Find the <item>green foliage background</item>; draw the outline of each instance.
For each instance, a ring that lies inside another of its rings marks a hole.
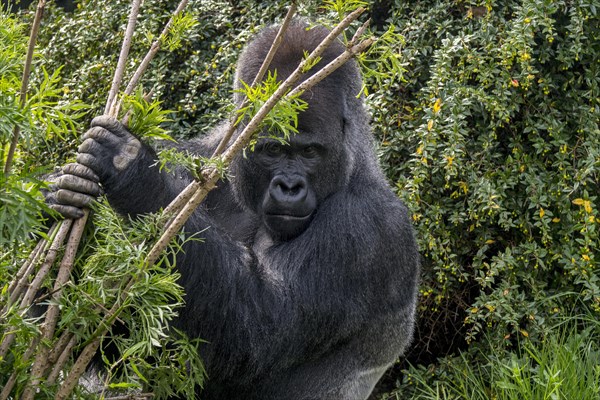
[[[406,71],[401,82],[367,81],[369,103],[384,171],[412,212],[423,260],[419,324],[409,361],[428,364],[462,349],[475,349],[484,343],[497,351],[519,347],[522,340],[540,344],[565,316],[582,313],[600,318],[599,188],[600,148],[600,1],[499,0],[495,1],[395,1],[372,3],[376,25],[394,24],[405,38],[398,58]],[[224,114],[231,91],[234,63],[241,48],[254,31],[281,18],[285,12],[284,1],[191,1],[190,9],[199,22],[175,52],[159,54],[145,80],[145,88],[174,112],[164,125],[177,138],[206,133]],[[40,45],[48,72],[62,67],[64,101],[78,100],[93,106],[89,116],[101,113],[126,21],[128,1],[101,2],[82,0],[72,15],[53,7],[45,17]],[[151,33],[159,30],[177,1],[146,2],[130,62],[133,66],[147,50]],[[74,153],[76,138],[49,135],[45,141],[51,150],[48,164],[59,164]],[[301,4],[302,15],[316,15],[321,11],[313,1]],[[387,387],[402,384],[396,368],[386,379]],[[472,351],[467,357],[484,362],[479,351]]]

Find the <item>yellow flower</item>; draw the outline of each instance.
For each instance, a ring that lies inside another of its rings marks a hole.
[[[545,214],[545,212],[543,208],[540,208],[539,214],[540,218],[543,218]]]
[[[441,105],[442,103],[440,98],[438,98],[435,102],[433,106],[433,112],[437,114],[440,110],[441,109]]]

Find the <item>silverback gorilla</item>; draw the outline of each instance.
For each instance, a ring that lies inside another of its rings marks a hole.
[[[190,241],[176,260],[186,294],[186,303],[175,326],[208,342],[200,349],[209,377],[201,394],[202,399],[290,399],[366,399],[385,370],[401,355],[412,338],[419,264],[416,245],[406,208],[389,187],[377,163],[363,99],[357,97],[362,84],[357,64],[351,61],[303,95],[310,107],[299,115],[298,132],[286,146],[270,139],[261,139],[254,150],[234,159],[229,178],[218,186],[184,226],[187,232],[203,231],[204,243]],[[112,207],[125,216],[156,211],[168,204],[192,178],[183,171],[172,175],[157,168],[155,151],[128,132],[118,121],[107,117],[97,117],[85,135],[75,163],[66,166],[48,197],[50,205],[67,217],[79,217],[82,210],[103,189]],[[322,27],[307,28],[307,23],[297,20],[291,25],[270,67],[282,80],[292,72],[306,51],[312,51],[328,32]],[[235,85],[252,81],[279,28],[271,26],[260,33],[247,47],[239,60]],[[223,125],[207,136],[178,144],[179,148],[202,155],[210,155],[226,129]],[[323,56],[317,69],[345,50],[338,41]]]

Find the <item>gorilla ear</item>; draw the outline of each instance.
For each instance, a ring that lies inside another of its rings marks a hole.
[[[344,141],[346,140],[348,136],[348,132],[347,131],[349,128],[349,122],[347,118],[345,112],[343,116],[342,114],[341,122],[342,132],[342,138]]]

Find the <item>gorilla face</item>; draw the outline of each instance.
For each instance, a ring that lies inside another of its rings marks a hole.
[[[339,189],[343,184],[346,159],[341,142],[343,131],[342,114],[337,110],[320,108],[318,99],[312,98],[309,102],[309,109],[299,114],[298,134],[292,136],[286,145],[273,139],[264,139],[258,142],[254,151],[247,154],[247,158],[242,161],[245,165],[238,170],[241,175],[236,174],[235,180],[241,181],[242,198],[245,206],[258,214],[265,229],[276,240],[290,240],[304,232],[309,225],[320,203],[328,196]]]
[[[268,232],[284,240],[297,236],[307,228],[317,207],[317,200],[314,185],[315,173],[321,164],[326,150],[321,144],[309,142],[305,143],[295,140],[287,146],[272,140],[266,140],[259,144],[256,150],[255,160],[261,169],[270,176],[269,182],[259,189],[262,193],[262,199],[258,208]]]

